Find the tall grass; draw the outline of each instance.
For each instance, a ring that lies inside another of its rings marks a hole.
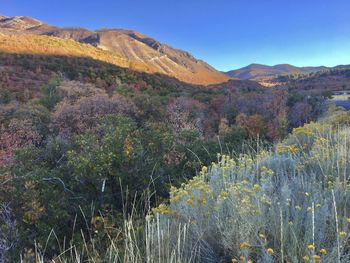
[[[168,220],[161,220],[161,216],[156,214],[154,218],[149,215],[141,222],[131,216],[125,219],[123,225],[118,234],[112,238],[108,236],[108,248],[102,248],[98,240],[93,238],[93,233],[90,233],[89,241],[87,241],[86,234],[81,231],[81,236],[84,241],[83,244],[74,244],[71,240],[68,247],[64,244],[61,249],[63,251],[55,257],[49,260],[45,255],[45,249],[41,249],[36,245],[34,250],[28,251],[22,255],[20,262],[28,262],[43,263],[47,262],[66,263],[91,262],[126,263],[154,263],[159,262],[182,263],[194,263],[198,262],[199,246],[193,242],[189,249],[188,244],[193,241],[190,237],[188,231],[189,225],[186,223],[179,223]],[[56,238],[57,243],[61,243],[53,231],[48,238]]]

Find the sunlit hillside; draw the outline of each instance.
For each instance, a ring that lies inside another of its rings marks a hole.
[[[142,65],[138,65],[137,62],[130,64],[127,60],[111,52],[100,49],[87,44],[82,44],[73,40],[67,40],[55,37],[27,35],[0,35],[0,52],[26,54],[49,55],[83,57],[91,58],[123,67],[130,67],[136,70],[140,69],[152,72],[152,68],[145,69]]]
[[[84,29],[59,28],[47,25],[34,19],[26,17],[9,17],[0,19],[0,50],[7,52],[16,52],[30,54],[80,56],[96,59],[134,70],[150,73],[158,73],[174,77],[180,80],[188,83],[206,85],[225,82],[231,78],[215,69],[206,63],[193,57],[190,53],[170,47],[140,33],[130,30],[117,29],[101,30],[95,32]]]

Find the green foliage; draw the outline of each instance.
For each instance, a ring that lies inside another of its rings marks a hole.
[[[287,105],[290,107],[296,104],[296,103],[304,100],[304,96],[301,94],[295,93],[291,93],[293,94],[290,94],[288,98]]]
[[[10,91],[9,90],[0,88],[0,104],[6,104],[10,103],[11,99],[12,99],[12,95]]]
[[[229,129],[225,134],[223,140],[224,148],[228,149],[227,153],[240,152],[241,152],[241,148],[243,143],[247,138],[247,134],[245,130],[238,126],[234,126],[230,128]]]
[[[102,200],[104,195],[112,197],[112,200],[103,200],[109,204],[113,204],[119,208],[122,206],[121,199],[121,194],[119,189],[119,183],[125,186],[130,185],[134,182],[139,182],[140,178],[137,177],[137,173],[130,172],[137,169],[136,167],[139,156],[143,151],[136,125],[132,120],[124,117],[107,116],[104,124],[101,130],[102,135],[98,136],[90,132],[77,137],[75,141],[75,149],[67,152],[68,165],[72,170],[72,175],[78,180],[85,182],[74,191],[83,192],[88,192],[91,200]],[[106,186],[106,192],[102,192],[101,188],[105,180],[107,181]]]
[[[62,97],[57,88],[59,84],[59,81],[56,79],[51,79],[48,83],[48,84],[43,87],[42,90],[42,96],[39,101],[40,104],[44,106],[51,111],[52,110],[53,110],[56,105],[61,99],[61,97]]]
[[[333,93],[330,91],[324,91],[323,93],[322,91],[322,96],[327,99],[332,99]]]
[[[33,245],[32,240],[36,239],[39,244],[45,244],[48,237],[53,228],[61,238],[69,231],[71,231],[71,227],[64,223],[72,223],[72,216],[70,208],[72,204],[69,201],[70,194],[67,191],[66,186],[60,177],[59,169],[53,169],[54,167],[50,167],[49,162],[44,156],[41,150],[32,146],[28,146],[17,151],[14,158],[16,165],[11,167],[11,173],[16,174],[16,177],[6,183],[3,190],[8,193],[9,188],[11,193],[11,204],[14,208],[14,213],[16,217],[19,237],[19,244],[17,248],[31,247]],[[57,251],[59,247],[56,242],[52,242],[47,249],[47,252]],[[6,196],[2,195],[3,203]],[[20,252],[16,249],[16,256]]]
[[[339,108],[333,105],[331,105],[327,113],[323,118],[322,120],[326,123],[332,125],[330,126],[336,127],[349,126],[350,124],[350,115],[349,111],[347,111],[341,108]]]

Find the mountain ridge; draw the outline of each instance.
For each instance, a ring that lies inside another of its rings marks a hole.
[[[324,66],[314,67],[298,67],[288,64],[279,64],[272,66],[261,64],[251,64],[247,66],[239,69],[238,69],[225,72],[228,76],[241,79],[252,79],[262,77],[267,77],[285,74],[293,74],[308,73],[315,72],[328,69],[329,68]]]
[[[148,36],[133,30],[123,29],[100,29],[93,31],[88,29],[76,27],[62,28],[46,24],[33,18],[23,16],[9,17],[0,17],[0,34],[13,35],[21,35],[26,34],[39,35],[43,35],[65,39],[70,39],[82,43],[91,45],[104,50],[112,52],[129,62],[127,66],[129,68],[146,72],[165,74],[186,82],[193,84],[207,85],[225,82],[230,79],[230,77],[218,71],[202,60],[196,58],[188,52],[183,50],[171,47],[170,45],[164,44]],[[119,66],[125,67],[125,63]],[[133,65],[138,64],[137,69]]]

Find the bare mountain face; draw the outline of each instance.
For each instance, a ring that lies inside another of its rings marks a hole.
[[[205,85],[224,82],[230,79],[230,77],[218,71],[203,61],[195,58],[189,53],[161,43],[154,39],[135,31],[122,29],[103,29],[95,31],[91,31],[83,28],[61,28],[49,25],[28,17],[0,17],[0,34],[29,34],[44,35],[66,39],[71,39],[83,43],[89,44],[106,51],[112,52],[128,61],[127,67],[138,70],[151,73],[160,73],[175,77],[182,81],[194,84],[201,84]]]
[[[297,67],[287,64],[283,64],[272,66],[263,65],[259,64],[252,64],[248,66],[240,69],[225,72],[228,76],[241,79],[255,79],[261,77],[267,77],[286,74],[297,74],[315,72],[327,69],[326,67]]]
[[[43,24],[41,21],[28,17],[23,16],[9,17],[4,16],[0,16],[0,28],[4,30],[15,31],[20,31],[29,30],[33,28],[37,27]]]

